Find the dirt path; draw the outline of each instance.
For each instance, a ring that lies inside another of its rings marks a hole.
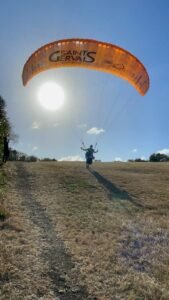
[[[10,179],[11,185],[7,194],[8,202],[8,209],[12,211],[11,221],[6,225],[6,229],[14,229],[16,237],[13,246],[19,248],[22,240],[23,250],[20,254],[19,262],[15,262],[15,276],[13,277],[8,269],[8,280],[0,280],[2,286],[4,291],[1,295],[1,299],[46,299],[68,300],[97,299],[89,296],[85,286],[78,285],[78,271],[70,255],[57,231],[47,213],[46,209],[42,206],[38,200],[41,186],[35,188],[35,179],[36,175],[27,164],[18,163],[16,164],[11,164],[7,167],[10,174]],[[19,219],[19,230],[17,230],[15,216]],[[43,191],[43,197],[48,199],[49,195]],[[57,182],[56,187],[57,190]]]

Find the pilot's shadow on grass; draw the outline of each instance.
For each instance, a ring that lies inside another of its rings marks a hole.
[[[143,208],[144,206],[134,200],[129,193],[117,186],[109,180],[97,172],[93,170],[89,169],[90,173],[95,176],[95,177],[102,186],[106,189],[108,194],[108,197],[111,201],[114,197],[117,200],[122,200],[126,201],[126,200],[131,202],[134,205],[138,207]]]

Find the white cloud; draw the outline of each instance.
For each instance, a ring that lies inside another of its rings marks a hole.
[[[84,160],[80,155],[76,155],[74,156],[69,156],[60,158],[59,161],[84,161]]]
[[[139,149],[135,148],[130,152],[135,153],[139,152],[138,151],[138,150]]]
[[[98,129],[97,127],[94,127],[90,128],[87,132],[87,134],[91,134],[92,136],[92,134],[97,135],[106,131],[102,128]]]
[[[35,145],[32,149],[32,151],[37,151],[38,149],[37,145],[36,147]]]
[[[113,160],[116,161],[123,161],[122,158],[118,157],[117,157]]]
[[[31,126],[32,129],[39,129],[40,127],[40,123],[36,121],[34,121]]]
[[[155,153],[161,153],[162,154],[169,155],[169,149],[164,148],[164,149],[158,151]]]

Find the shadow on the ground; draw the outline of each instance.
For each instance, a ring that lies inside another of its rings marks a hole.
[[[109,180],[97,172],[91,169],[89,169],[90,172],[106,190],[109,198],[109,199],[113,200],[112,199],[129,201],[134,205],[140,208],[144,208],[144,206],[133,199],[129,193],[117,186]]]

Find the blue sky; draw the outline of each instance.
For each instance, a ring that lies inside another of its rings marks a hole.
[[[160,150],[169,154],[169,140],[168,136],[169,128],[168,114],[169,110],[169,71],[169,0],[163,0],[107,0],[103,1],[97,0],[84,1],[48,0],[7,0],[1,2],[0,35],[1,39],[0,56],[0,94],[6,100],[8,114],[15,131],[19,136],[19,143],[11,146],[21,151],[41,157],[49,157],[59,159],[66,157],[79,159],[85,157],[80,148],[82,139],[86,145],[93,144],[98,140],[99,153],[96,158],[105,161],[112,161],[118,159],[126,160],[130,158],[143,157],[148,158],[152,153]],[[61,39],[74,37],[94,39],[111,43],[119,46],[134,54],[145,65],[150,77],[150,88],[147,94],[143,97],[129,84],[125,81],[112,75],[94,71],[76,68],[50,70],[42,73],[33,78],[27,86],[23,87],[21,77],[23,66],[29,56],[38,48],[47,43]],[[41,107],[37,99],[38,88],[45,82],[50,80],[55,81],[65,90],[65,103],[62,109],[54,112],[50,112]],[[106,131],[98,135],[90,135],[86,133],[91,127],[102,128]]]

